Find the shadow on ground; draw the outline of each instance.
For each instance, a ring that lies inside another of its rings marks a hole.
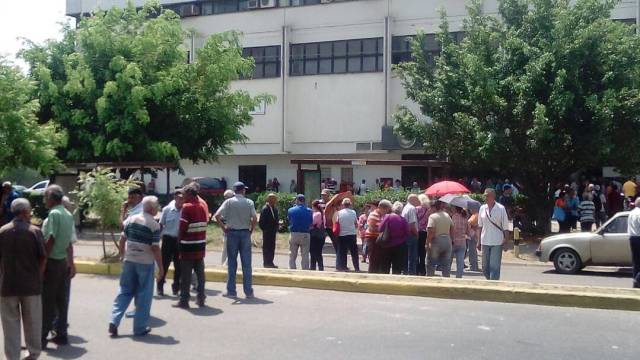
[[[49,357],[61,359],[77,359],[87,355],[87,351],[84,347],[76,346],[80,344],[85,344],[88,342],[83,338],[78,336],[68,335],[69,345],[56,347],[55,345],[50,344],[48,348],[44,351]]]

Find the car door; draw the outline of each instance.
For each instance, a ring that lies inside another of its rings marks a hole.
[[[608,265],[608,264],[625,266],[631,264],[631,258],[629,242],[629,237],[627,231],[627,224],[628,216],[626,215],[620,215],[611,220],[602,230],[600,236],[594,239],[591,244],[592,260],[595,265],[601,264]]]

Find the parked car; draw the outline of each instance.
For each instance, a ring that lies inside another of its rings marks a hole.
[[[13,190],[19,194],[21,195],[28,189],[25,186],[19,185],[12,185]]]
[[[49,185],[49,180],[45,180],[37,183],[33,185],[29,188],[24,191],[25,193],[32,194],[40,195],[44,193],[44,191]]]
[[[589,265],[616,266],[631,266],[631,255],[627,225],[629,212],[619,212],[594,232],[577,232],[554,235],[543,239],[538,250],[537,254],[542,262],[553,261],[555,269],[560,273],[567,274],[574,274]]]
[[[197,182],[200,186],[200,195],[223,195],[226,189],[222,186],[222,182],[219,178],[205,177],[194,177],[192,178],[187,178],[183,181],[182,186],[184,186],[192,182]]]

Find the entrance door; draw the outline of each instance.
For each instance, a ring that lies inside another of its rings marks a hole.
[[[239,181],[243,182],[249,189],[248,190],[249,193],[265,191],[267,181],[266,176],[267,168],[266,170],[266,165],[250,165],[246,166],[239,166],[238,168],[239,176],[238,174]]]

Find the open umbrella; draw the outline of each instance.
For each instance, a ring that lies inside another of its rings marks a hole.
[[[470,193],[470,190],[463,185],[459,183],[451,181],[441,181],[429,187],[426,191],[426,195],[431,197],[432,196],[436,196],[440,197],[449,194],[461,194]]]
[[[479,209],[481,204],[467,195],[461,195],[447,194],[438,200],[454,206],[460,207],[464,209]]]

